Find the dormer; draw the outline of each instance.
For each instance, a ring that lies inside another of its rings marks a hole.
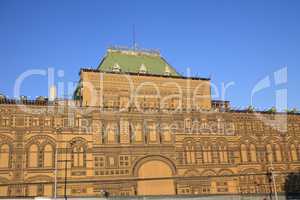
[[[167,65],[166,64],[165,69],[164,75],[170,76],[171,75],[171,71],[169,66]]]
[[[119,67],[118,63],[115,63],[112,68],[112,71],[115,72],[120,72],[121,70],[120,65]]]
[[[140,73],[144,74],[147,73],[147,69],[145,65],[143,64],[142,63],[139,70],[139,74]]]

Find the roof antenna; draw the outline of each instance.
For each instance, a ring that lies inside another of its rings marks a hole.
[[[135,33],[135,24],[133,24],[133,50],[136,51],[137,47],[136,43],[136,39],[135,36],[136,38]]]

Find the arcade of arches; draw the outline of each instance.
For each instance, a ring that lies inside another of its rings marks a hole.
[[[276,173],[277,192],[283,192],[286,173],[297,172],[300,168],[300,115],[290,113],[286,115],[264,112],[259,114],[270,122],[270,124],[258,119],[256,113],[244,111],[223,111],[211,107],[210,88],[209,79],[165,76],[163,64],[161,75],[141,74],[137,73],[129,74],[103,72],[96,70],[84,69],[80,71],[80,83],[76,91],[77,99],[53,102],[40,101],[24,103],[20,106],[13,100],[0,100],[0,197],[54,196],[55,192],[61,198],[64,194],[64,178],[67,177],[66,196],[77,197],[81,196],[98,197],[105,191],[111,196],[158,195],[197,195],[255,193],[268,193],[272,185],[269,181],[268,172],[272,164]],[[151,82],[158,86],[163,98],[172,94],[174,98],[166,99],[162,103],[166,105],[164,109],[148,85],[140,88],[141,95],[136,105],[132,105],[128,98],[130,94],[130,88],[126,79],[127,75],[132,78],[134,87]],[[188,92],[194,92],[207,97],[195,99],[196,104],[189,108],[185,100],[190,100]],[[174,97],[178,92],[177,85],[182,88],[184,103]],[[287,123],[283,132],[276,120],[283,118]],[[96,90],[96,94],[89,94],[86,84],[91,83]],[[102,101],[90,106],[89,101],[93,95]],[[190,81],[191,90],[186,89],[186,80]],[[176,106],[183,103],[182,110],[176,110]],[[124,55],[137,57],[136,52]],[[160,58],[156,55],[152,55],[150,60]],[[103,77],[103,86],[99,83]],[[129,109],[123,106],[129,104]],[[55,180],[58,181],[55,189]]]
[[[132,195],[214,194],[235,193],[254,193],[258,192],[266,193],[270,190],[268,178],[266,174],[271,162],[274,164],[276,172],[280,174],[289,171],[297,171],[300,167],[300,141],[297,117],[290,116],[288,133],[283,137],[278,137],[265,126],[263,130],[255,129],[256,121],[251,121],[252,114],[231,114],[229,119],[225,114],[218,113],[214,117],[222,117],[228,120],[237,120],[236,126],[237,134],[227,136],[221,135],[173,134],[165,138],[164,132],[171,133],[171,129],[166,131],[166,127],[171,120],[169,115],[163,116],[164,122],[158,122],[150,118],[152,124],[159,123],[163,124],[163,132],[158,132],[152,128],[147,131],[143,122],[123,118],[119,121],[106,121],[107,117],[102,113],[103,120],[93,120],[102,126],[93,125],[90,133],[82,133],[80,124],[71,129],[61,124],[65,133],[52,134],[56,131],[52,126],[47,127],[44,125],[42,133],[40,127],[23,127],[33,132],[8,132],[5,127],[0,126],[0,196],[53,196],[55,191],[54,187],[56,159],[58,180],[57,195],[63,195],[64,190],[63,183],[65,164],[67,164],[67,178],[72,183],[67,184],[67,194],[71,196],[79,196],[83,194],[90,196],[98,196],[103,189],[113,196]],[[283,191],[285,178],[283,174],[276,177],[277,191]],[[102,127],[112,127],[108,123],[119,124],[121,130],[108,128],[109,140],[103,139],[105,132]],[[253,128],[245,134],[241,129],[241,122],[245,124],[251,122]],[[127,181],[107,183],[111,180],[123,179]],[[245,122],[239,118],[246,115],[249,119]],[[24,182],[14,186],[14,181]],[[137,129],[130,128],[130,123],[134,127],[138,124]],[[133,137],[137,133],[138,141]],[[187,122],[190,120],[181,120]]]

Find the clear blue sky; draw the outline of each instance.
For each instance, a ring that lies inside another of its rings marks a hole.
[[[300,75],[300,1],[255,0],[241,1],[222,0],[168,1],[155,0],[149,1],[131,0],[123,1],[101,1],[53,0],[49,1],[11,0],[0,0],[0,92],[12,97],[15,80],[23,72],[30,69],[45,69],[49,67],[64,70],[65,74],[64,78],[58,78],[54,81],[77,81],[79,69],[86,66],[96,67],[110,45],[117,45],[132,46],[132,25],[136,26],[136,40],[140,47],[159,49],[164,57],[180,72],[184,72],[186,67],[190,67],[194,75],[205,77],[211,76],[212,82],[221,88],[221,83],[234,81],[234,85],[227,90],[226,99],[230,100],[234,106],[246,106],[250,104],[250,95],[252,89],[258,81],[268,75],[272,76],[275,71],[286,65],[288,66],[288,83],[277,86],[272,84],[270,88],[264,90],[255,96],[255,105],[264,108],[275,105],[275,91],[279,88],[288,88],[288,103],[290,108],[296,107],[300,108],[299,76]],[[22,94],[29,96],[47,95],[47,81],[45,77],[34,76],[26,80],[22,87]]]

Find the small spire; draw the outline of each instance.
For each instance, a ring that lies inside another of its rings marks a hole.
[[[169,75],[167,76],[171,75],[171,71],[169,66],[167,64],[165,67],[165,75]]]
[[[139,71],[141,73],[146,73],[147,71],[147,69],[145,65],[143,64],[141,64]]]

